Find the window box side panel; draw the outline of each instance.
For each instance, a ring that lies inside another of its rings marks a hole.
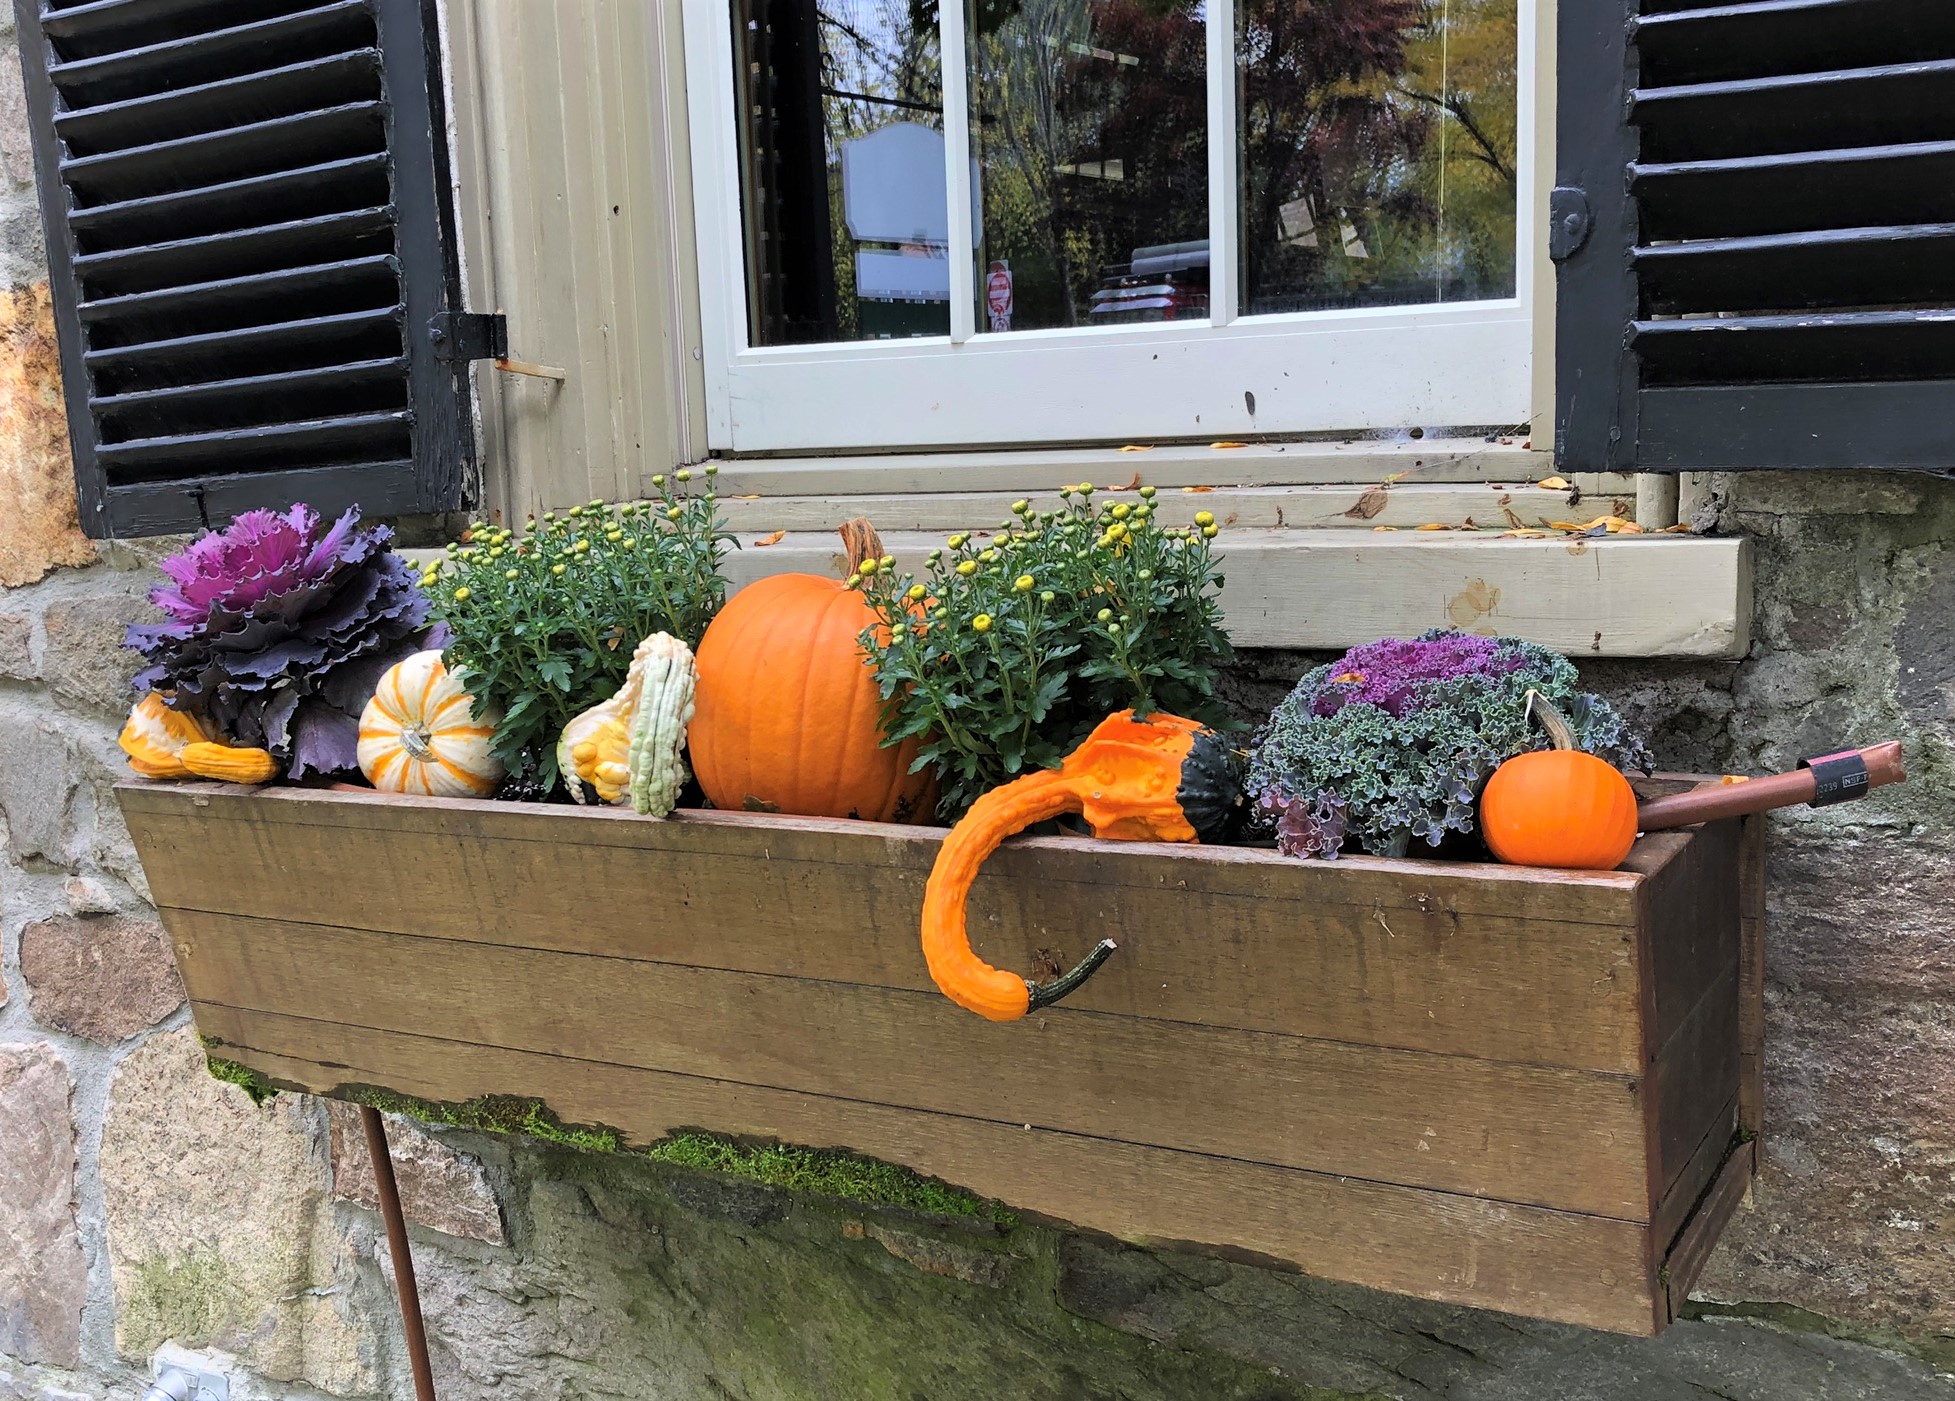
[[[928,986],[915,940],[922,891],[940,831],[733,814],[692,814],[657,824],[622,813],[292,790],[257,793],[201,785],[125,785],[121,795],[199,1020],[226,1055],[285,1082],[327,1092],[366,1084],[445,1104],[506,1093],[543,1100],[564,1122],[610,1125],[641,1146],[686,1127],[866,1152],[1050,1217],[1126,1237],[1256,1256],[1373,1287],[1635,1332],[1661,1326],[1651,1219],[1665,1157],[1660,1073],[1640,1073],[1656,972],[1637,922],[1667,882],[1711,907],[1738,877],[1692,836],[1655,838],[1620,873],[1580,874],[1367,859],[1297,864],[1258,851],[1034,839],[1008,845],[976,892],[983,953],[1028,969],[1110,931],[1123,946],[1108,970],[1068,1005],[1004,1027],[969,1017]],[[1699,994],[1672,1038],[1700,1080],[1722,1076],[1720,1003]],[[277,878],[209,880],[209,851],[225,849]]]

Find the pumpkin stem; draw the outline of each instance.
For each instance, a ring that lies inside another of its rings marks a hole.
[[[1565,751],[1578,748],[1569,721],[1537,690],[1531,689],[1527,692],[1524,719],[1538,719],[1556,749]]]
[[[1040,985],[1027,982],[1029,1004],[1028,1009],[1033,1011],[1055,1004],[1077,989],[1095,973],[1117,947],[1115,941],[1103,938],[1070,970],[1050,983]]]
[[[844,543],[849,569],[855,573],[865,561],[881,558],[884,553],[883,545],[877,532],[867,517],[855,517],[843,523],[839,528],[839,533]]]

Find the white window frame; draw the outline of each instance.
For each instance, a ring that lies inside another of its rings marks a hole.
[[[1527,423],[1534,410],[1535,302],[1544,239],[1536,172],[1542,150],[1538,72],[1547,63],[1538,8],[1551,0],[1518,0],[1516,293],[1509,299],[1266,316],[1236,316],[1234,84],[1209,83],[1211,316],[1207,322],[976,334],[973,259],[961,240],[971,225],[971,163],[945,161],[952,248],[949,336],[756,348],[748,335],[732,20],[726,0],[683,0],[708,446],[723,453],[847,452],[1300,435],[1432,425],[1494,427]],[[965,66],[944,63],[945,141],[951,152],[970,148]],[[1233,72],[1234,0],[1208,0],[1208,72]],[[964,49],[963,5],[944,0],[940,40],[947,56]]]

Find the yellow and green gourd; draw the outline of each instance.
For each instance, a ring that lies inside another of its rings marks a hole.
[[[669,814],[688,775],[681,756],[692,711],[697,676],[692,653],[685,643],[663,632],[644,638],[635,651],[625,684],[611,697],[576,716],[564,729],[558,745],[559,768],[574,799],[584,804],[593,793],[601,804],[622,805],[628,802],[639,812],[661,817]]]

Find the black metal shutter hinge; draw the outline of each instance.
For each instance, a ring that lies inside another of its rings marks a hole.
[[[463,362],[506,359],[508,355],[508,328],[506,315],[498,313],[446,312],[435,315],[429,322],[429,335],[436,359],[444,361]]]
[[[1564,186],[1552,189],[1550,205],[1549,247],[1551,260],[1558,263],[1566,260],[1581,250],[1588,240],[1594,228],[1593,213],[1584,189]]]

